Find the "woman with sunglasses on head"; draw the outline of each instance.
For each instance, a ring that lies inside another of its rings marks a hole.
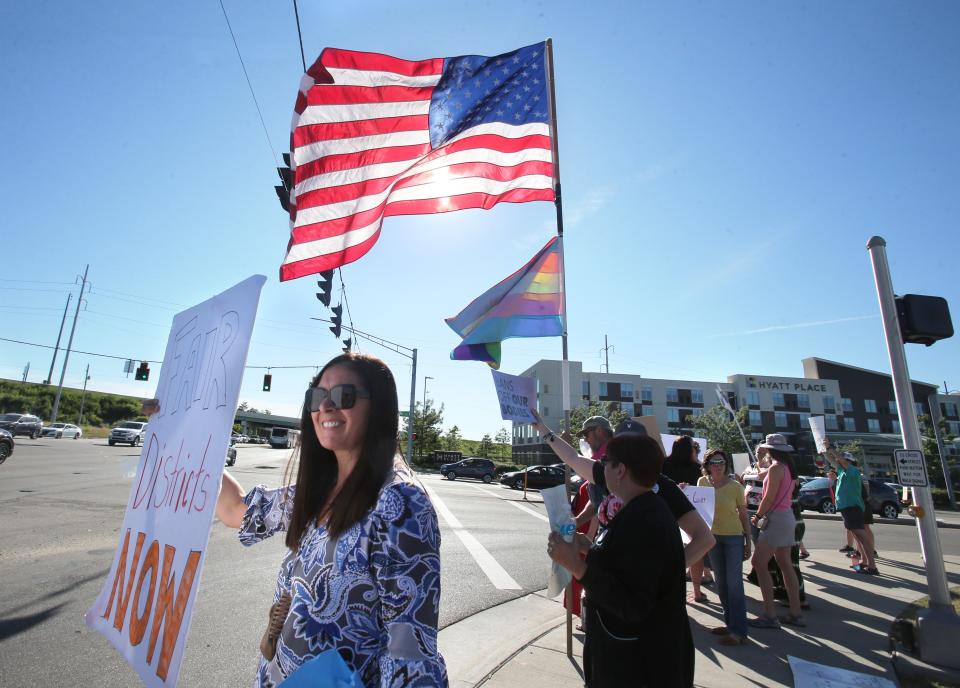
[[[288,551],[280,567],[269,624],[262,640],[257,685],[276,686],[307,660],[327,650],[336,650],[367,687],[447,686],[446,667],[436,645],[440,590],[440,535],[435,512],[421,485],[417,484],[398,454],[398,406],[396,386],[388,366],[372,356],[348,353],[332,359],[313,380],[305,396],[296,484],[270,490],[259,484],[248,493],[225,471],[216,514],[228,526],[238,528],[241,542],[247,546],[285,530]]]
[[[727,454],[718,448],[707,451],[703,468],[704,476],[699,479],[698,486],[714,487],[715,508],[712,529],[716,542],[709,556],[716,579],[718,592],[724,612],[724,626],[712,629],[712,634],[723,636],[719,642],[723,645],[733,646],[746,644],[748,631],[743,583],[743,562],[751,557],[750,527],[742,485],[729,477],[733,469]]]

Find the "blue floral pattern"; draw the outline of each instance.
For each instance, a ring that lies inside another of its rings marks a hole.
[[[433,687],[448,685],[445,663],[436,646],[440,591],[439,531],[436,514],[425,492],[404,467],[398,465],[382,489],[376,507],[337,539],[330,539],[324,525],[310,524],[302,537],[298,552],[288,551],[278,574],[274,600],[278,600],[283,592],[289,592],[293,600],[272,661],[261,658],[255,685],[266,688],[275,687],[309,658],[334,647],[368,688]],[[249,546],[288,528],[291,515],[294,488],[268,489],[260,484],[243,497],[248,508],[239,532],[240,543]]]

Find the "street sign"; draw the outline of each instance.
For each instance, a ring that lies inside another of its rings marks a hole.
[[[404,418],[408,418],[409,416],[409,411],[403,410],[402,409],[399,413],[400,417]]]
[[[906,487],[927,487],[929,483],[926,468],[924,457],[921,451],[901,449],[894,452],[899,476],[899,483]]]

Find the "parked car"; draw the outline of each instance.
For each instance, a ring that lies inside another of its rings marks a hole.
[[[14,439],[11,433],[5,430],[0,429],[0,465],[13,453],[15,445]]]
[[[869,479],[869,490],[868,505],[875,513],[883,518],[894,519],[898,518],[903,508],[900,499],[900,494],[896,490],[880,480],[873,479]]]
[[[250,442],[250,438],[248,436],[238,433],[232,433],[231,438],[231,443],[241,444]]]
[[[819,511],[821,513],[831,514],[836,512],[836,508],[832,496],[829,479],[824,477],[820,477],[807,482],[800,488],[798,500],[802,509]]]
[[[34,415],[14,413],[7,413],[0,416],[0,429],[7,430],[14,438],[18,435],[24,435],[36,439],[41,435],[42,429],[42,422],[40,418]]]
[[[232,466],[236,463],[237,455],[237,450],[233,446],[229,446],[227,450],[225,465],[228,466]]]
[[[564,470],[555,466],[548,466],[540,465],[528,467],[522,470],[505,473],[500,477],[500,483],[515,489],[523,489],[525,477],[527,487],[538,489],[564,484]]]
[[[56,423],[42,427],[41,436],[46,437],[53,437],[57,439],[65,437],[75,439],[79,439],[82,435],[82,429],[75,425],[63,423]]]
[[[492,460],[481,458],[467,458],[453,463],[441,464],[440,469],[441,475],[449,480],[453,480],[466,477],[480,479],[486,483],[492,482],[495,474],[495,466]]]
[[[874,513],[884,518],[897,519],[903,508],[899,501],[899,496],[895,490],[879,480],[869,479],[869,495],[866,506]],[[835,513],[836,508],[831,496],[828,478],[817,478],[800,487],[799,502],[803,509],[820,511],[822,513]]]
[[[147,426],[147,422],[132,421],[125,421],[112,428],[108,436],[108,443],[111,447],[118,443],[127,443],[134,447],[142,443],[145,437],[145,430]]]

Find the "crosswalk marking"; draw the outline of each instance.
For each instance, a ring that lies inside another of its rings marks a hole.
[[[472,534],[467,531],[439,497],[434,490],[424,484],[425,489],[429,495],[437,512],[454,532],[491,582],[497,588],[503,590],[519,590],[523,588],[517,583]]]
[[[479,491],[489,496],[502,500],[519,509],[545,522],[549,522],[549,518],[515,501],[503,496],[497,494],[483,487],[467,483],[461,483],[465,486]]]

